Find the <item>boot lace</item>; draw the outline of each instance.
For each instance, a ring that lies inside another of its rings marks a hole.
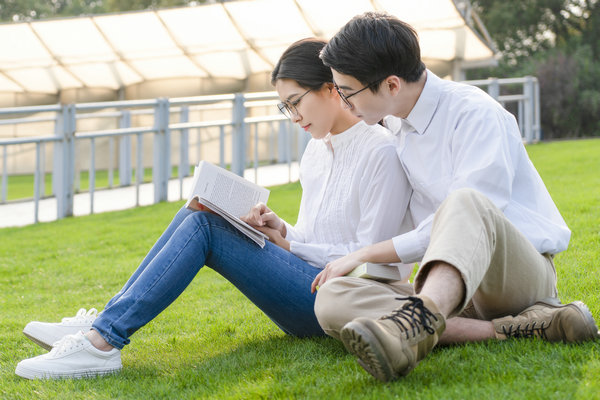
[[[97,310],[94,308],[90,308],[92,309],[85,311],[87,309],[81,308],[74,317],[67,317],[62,319],[62,324],[71,325],[87,324],[92,323],[96,319],[97,315]]]
[[[527,323],[525,326],[521,326],[521,324],[505,326],[502,326],[502,332],[506,337],[519,338],[526,338],[539,337],[546,340],[546,330],[547,326],[543,320],[538,326],[537,320],[531,323]]]
[[[389,315],[381,317],[381,319],[389,319],[396,323],[400,329],[405,334],[407,339],[409,339],[411,334],[414,337],[420,333],[422,329],[430,334],[434,334],[435,330],[432,326],[432,320],[438,321],[438,319],[432,312],[427,309],[420,298],[412,296],[406,297],[399,297],[395,300],[409,300],[403,306],[395,310]]]

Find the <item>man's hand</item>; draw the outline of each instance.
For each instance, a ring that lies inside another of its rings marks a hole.
[[[281,219],[263,203],[258,203],[257,205],[253,206],[246,216],[240,217],[241,220],[258,229],[262,227],[273,229],[278,231],[282,239],[286,236],[286,230],[285,225]],[[272,236],[265,232],[264,233],[270,236]]]

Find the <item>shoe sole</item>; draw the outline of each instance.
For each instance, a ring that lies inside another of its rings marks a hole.
[[[123,367],[113,368],[89,369],[65,373],[61,373],[35,370],[18,365],[15,371],[16,375],[26,379],[74,379],[89,378],[101,376],[118,373]]]
[[[383,348],[376,337],[369,329],[359,322],[353,321],[345,325],[340,333],[341,339],[346,349],[351,353],[358,357],[358,361],[359,365],[378,380],[386,382],[396,379],[399,377],[393,370],[390,362],[386,356]]]
[[[31,324],[27,324],[22,332],[26,337],[36,344],[45,349],[50,351],[53,347],[54,342],[58,341],[63,337],[70,334],[74,334],[80,331],[86,331],[91,329],[91,325],[74,325],[68,329],[61,333],[61,336],[54,335],[54,337],[49,338],[50,335],[38,326],[32,326]]]
[[[52,349],[52,345],[45,342],[38,338],[34,336],[34,333],[30,332],[28,332],[25,328],[22,333],[29,339],[36,344],[49,351]]]
[[[578,340],[572,342],[581,342],[598,339],[599,337],[598,332],[598,328],[592,315],[588,307],[582,301],[576,301],[571,303],[567,304],[567,306],[573,306],[577,309],[584,320],[587,331],[586,335]]]
[[[584,320],[587,331],[585,335],[577,340],[567,340],[567,338],[563,338],[563,342],[583,342],[600,338],[600,332],[590,311],[586,304],[580,301],[576,301],[568,304],[563,304],[556,298],[547,298],[534,303],[537,304],[541,304],[555,308],[562,308],[571,307],[575,308],[583,319]]]

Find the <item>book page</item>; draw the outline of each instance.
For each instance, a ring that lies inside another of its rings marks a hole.
[[[265,247],[265,241],[268,237],[243,221],[239,217],[246,215],[253,206],[260,202],[266,203],[270,191],[240,177],[229,171],[202,160],[195,169],[192,187],[186,206],[196,209],[196,204],[200,203],[224,218],[237,229],[256,243],[261,247]]]
[[[238,182],[223,174],[217,174],[214,187],[209,199],[213,204],[226,204],[225,209],[231,214],[239,217],[247,214],[252,207],[261,201],[261,193],[248,185]]]
[[[207,207],[224,218],[241,232],[243,233],[256,243],[262,248],[265,244],[265,239],[268,240],[268,236],[249,225],[240,219],[228,213],[224,210],[207,200],[200,197],[199,202]]]
[[[246,215],[253,206],[260,202],[266,203],[270,192],[266,189],[261,187],[238,176],[231,172],[207,162],[202,161],[195,170],[194,175],[194,184],[189,199],[195,198],[204,198],[234,216],[238,217]]]

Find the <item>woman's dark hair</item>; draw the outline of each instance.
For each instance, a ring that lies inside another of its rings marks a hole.
[[[321,51],[327,42],[323,40],[315,38],[306,38],[298,41],[289,46],[281,56],[271,75],[271,84],[275,85],[276,81],[280,79],[290,79],[295,81],[302,87],[313,90],[318,89],[325,83],[334,82],[330,68],[324,65],[319,56]]]
[[[411,26],[386,13],[378,12],[367,12],[352,19],[331,39],[321,52],[321,58],[324,64],[343,74],[352,76],[365,85],[370,84],[394,74],[408,82],[417,82],[425,69],[420,54],[420,48],[417,34]],[[376,93],[378,86],[372,86],[371,90]]]

